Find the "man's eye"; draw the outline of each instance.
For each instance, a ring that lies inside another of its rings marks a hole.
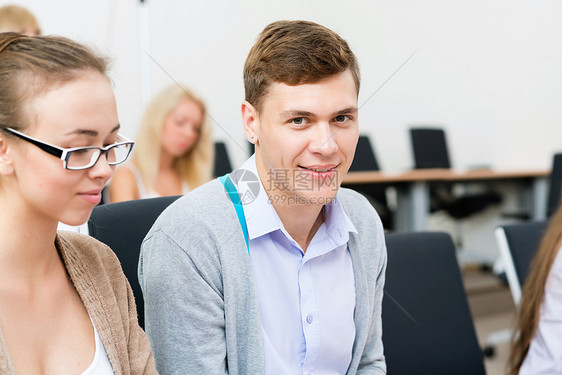
[[[292,120],[293,123],[297,125],[301,125],[305,123],[304,118],[300,117],[302,118],[296,118]]]
[[[343,122],[347,120],[348,118],[348,116],[344,115],[339,115],[335,117],[335,121],[338,122]]]

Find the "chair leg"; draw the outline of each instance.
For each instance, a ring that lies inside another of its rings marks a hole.
[[[495,350],[497,345],[510,341],[513,333],[512,329],[507,328],[509,329],[505,329],[493,332],[488,335],[487,342],[483,349],[483,353],[485,357],[491,358],[495,356]]]
[[[458,250],[459,250],[463,249],[463,244],[464,246],[463,240],[462,222],[455,220],[455,244]]]

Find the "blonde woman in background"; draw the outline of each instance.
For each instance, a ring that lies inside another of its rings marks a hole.
[[[13,5],[8,5],[0,7],[0,32],[6,32],[10,31],[24,34],[30,36],[40,35],[41,31],[37,20],[31,12],[21,6]]]
[[[109,201],[114,202],[144,198],[184,194],[210,180],[212,176],[212,169],[214,158],[214,150],[211,138],[211,129],[207,114],[205,103],[185,86],[173,85],[164,90],[150,102],[142,119],[131,160],[133,161],[118,168],[109,186]]]
[[[547,229],[532,264],[523,289],[515,335],[511,350],[508,373],[510,375],[562,374],[562,251],[562,206],[551,218]]]

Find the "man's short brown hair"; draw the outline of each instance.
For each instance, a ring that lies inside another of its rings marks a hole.
[[[245,99],[261,113],[264,98],[268,92],[269,86],[273,83],[284,83],[288,85],[295,85],[307,83],[314,83],[322,79],[349,70],[351,71],[358,93],[360,85],[360,74],[358,64],[355,56],[344,39],[334,32],[323,26],[309,21],[278,21],[268,25],[260,34],[256,42],[249,53],[244,66]]]

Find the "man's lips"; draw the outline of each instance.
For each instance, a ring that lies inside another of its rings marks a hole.
[[[336,170],[336,169],[338,165],[321,165],[305,166],[299,165],[300,168],[318,173],[325,173],[330,172]]]

